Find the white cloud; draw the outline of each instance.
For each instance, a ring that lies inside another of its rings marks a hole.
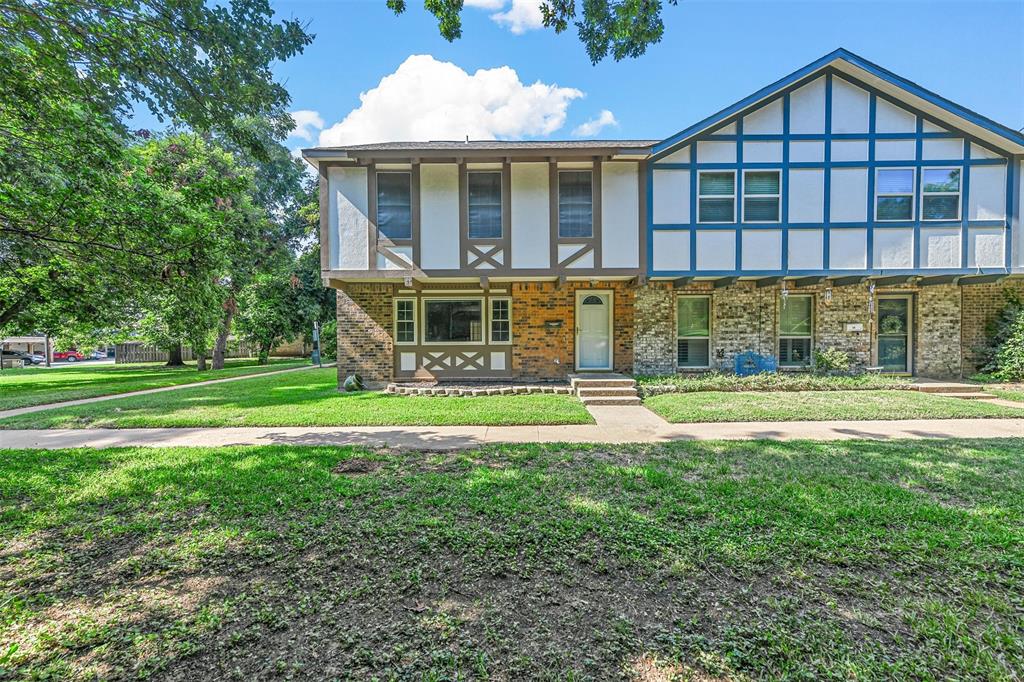
[[[298,110],[289,113],[295,122],[295,128],[290,132],[289,137],[297,137],[307,141],[312,141],[314,133],[323,129],[324,122],[319,112],[311,110]]]
[[[528,85],[522,83],[515,70],[507,66],[479,70],[471,75],[453,63],[439,61],[428,55],[412,55],[403,62],[395,72],[381,79],[377,86],[360,94],[360,105],[339,122],[323,130],[319,139],[321,145],[328,146],[388,141],[409,141],[483,139],[549,135],[564,125],[569,104],[584,94],[576,89],[538,82]]]
[[[488,10],[495,10],[503,8],[506,3],[506,0],[465,0],[464,5],[470,7]]]
[[[540,0],[512,0],[511,7],[504,12],[492,14],[491,19],[501,25],[506,25],[513,34],[519,35],[529,30],[538,29],[543,26],[543,16],[540,6]]]
[[[618,122],[610,110],[605,109],[600,112],[598,116],[587,121],[576,127],[571,133],[577,137],[591,137],[596,135],[604,128],[610,126],[618,126]]]

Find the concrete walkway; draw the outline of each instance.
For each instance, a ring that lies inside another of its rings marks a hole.
[[[989,438],[1024,437],[1024,419],[899,420],[895,421],[758,422],[682,424],[655,423],[644,415],[645,423],[620,423],[618,418],[593,425],[558,426],[346,427],[259,427],[45,430],[0,430],[0,447],[42,449],[77,447],[275,445],[358,445],[429,449],[453,449],[470,448],[491,443],[558,442],[593,443],[647,443],[687,440],[809,439],[823,441],[858,439]]]
[[[176,390],[243,380],[320,368],[315,365],[305,365],[285,369],[254,373],[163,387],[126,392],[60,402],[37,405],[0,411],[0,419],[10,417],[58,408],[100,402],[129,397],[146,395]],[[324,363],[323,367],[331,367],[337,363]]]

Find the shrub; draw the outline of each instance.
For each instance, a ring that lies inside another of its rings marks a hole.
[[[909,389],[912,383],[907,379],[883,375],[868,374],[837,376],[803,373],[766,373],[744,376],[721,372],[709,372],[697,375],[636,376],[639,390],[646,396],[665,393],[713,391],[730,392],[753,391],[808,391]]]
[[[813,356],[813,366],[815,371],[827,373],[834,372],[847,373],[850,369],[850,359],[847,353],[836,348],[825,348],[827,349],[814,351]]]
[[[988,345],[981,349],[985,363],[981,371],[1000,381],[1024,381],[1024,304],[1019,295],[1011,291],[1005,291],[1006,303],[994,320],[987,325]]]

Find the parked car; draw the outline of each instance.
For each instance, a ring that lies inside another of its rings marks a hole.
[[[46,363],[46,358],[44,354],[38,353],[31,353],[30,356],[32,364],[37,365]]]
[[[53,354],[53,360],[62,360],[70,362],[74,362],[84,360],[85,356],[77,350],[71,349],[73,350],[61,351],[55,351]]]
[[[97,360],[106,359],[108,356],[105,350],[98,350],[93,351],[90,355],[90,359]]]
[[[28,353],[22,351],[8,350],[2,350],[0,353],[0,364],[5,364],[9,362],[15,362],[20,361],[25,365],[33,364],[31,357]]]

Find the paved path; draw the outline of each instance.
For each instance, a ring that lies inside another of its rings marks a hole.
[[[646,416],[647,424],[625,424],[607,423],[594,425],[485,427],[481,426],[421,427],[259,427],[47,430],[0,430],[0,447],[49,449],[70,447],[275,445],[358,445],[437,449],[469,448],[490,443],[557,442],[618,443],[684,440],[809,439],[826,441],[855,439],[1024,437],[1024,419],[989,419],[791,422],[751,422],[708,424],[653,424]]]
[[[284,369],[253,373],[229,377],[156,388],[133,391],[53,403],[37,405],[0,411],[0,419],[10,417],[52,409],[99,402],[135,396],[145,395],[195,387],[276,375],[319,368],[315,365],[306,365]],[[325,363],[323,367],[333,366],[337,363]]]

